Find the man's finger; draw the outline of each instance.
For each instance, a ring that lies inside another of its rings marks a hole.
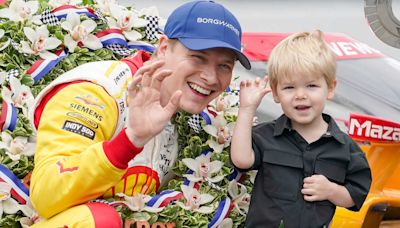
[[[152,79],[151,87],[155,89],[159,90],[161,86],[161,83],[164,79],[172,74],[172,71],[170,70],[164,69],[166,70],[161,70],[161,71],[156,73],[154,77]]]
[[[176,91],[175,91],[173,95],[171,97],[168,103],[164,108],[170,115],[171,116],[175,113],[179,106],[179,103],[182,95],[182,91],[180,90]]]
[[[137,93],[138,92],[137,88],[138,88],[142,80],[142,78],[140,75],[136,77],[129,83],[128,88],[128,92],[129,94],[133,94],[133,95]]]

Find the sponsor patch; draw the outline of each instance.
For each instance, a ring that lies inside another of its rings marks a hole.
[[[95,132],[91,129],[80,123],[75,122],[66,120],[62,128],[63,129],[67,131],[75,133],[93,140],[95,136]]]
[[[94,121],[91,119],[79,113],[75,112],[69,112],[68,111],[67,116],[72,117],[76,119],[80,120],[88,124],[95,129],[99,128],[98,127],[98,125],[96,121]]]
[[[79,95],[75,97],[75,98],[81,101],[85,104],[89,106],[97,107],[103,110],[104,110],[105,106],[105,105],[100,102],[98,98],[91,95]]]

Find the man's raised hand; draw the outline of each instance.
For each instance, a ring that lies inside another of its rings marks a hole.
[[[162,106],[160,99],[161,98],[160,93],[161,84],[164,79],[172,74],[172,71],[167,69],[161,69],[165,62],[161,60],[151,61],[140,68],[136,73],[132,82],[128,86],[128,111],[127,128],[126,133],[131,142],[136,146],[141,147],[160,132],[168,122],[179,106],[179,102],[182,92],[179,90],[174,92],[165,106]]]

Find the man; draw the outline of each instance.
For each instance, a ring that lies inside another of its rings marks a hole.
[[[241,30],[240,25],[234,16],[220,4],[207,1],[194,1],[182,5],[171,14],[165,26],[165,34],[160,39],[158,48],[152,57],[143,51],[121,61],[107,61],[84,64],[62,75],[38,95],[33,118],[38,132],[35,165],[31,182],[31,199],[34,207],[45,220],[35,224],[41,227],[121,227],[121,220],[113,208],[105,204],[88,202],[99,197],[111,197],[118,193],[133,195],[137,193],[150,194],[156,192],[162,182],[166,180],[177,155],[177,135],[174,127],[169,120],[180,109],[194,114],[201,112],[207,104],[225,90],[230,82],[235,61],[239,60],[245,68],[250,69],[250,62],[241,52]]]

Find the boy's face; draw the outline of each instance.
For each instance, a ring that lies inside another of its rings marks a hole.
[[[180,100],[179,108],[190,113],[200,113],[208,104],[228,87],[231,81],[234,64],[236,56],[232,50],[221,48],[209,49],[202,51],[193,51],[188,49],[179,42],[165,39],[161,39],[157,57],[165,60],[165,64],[163,68],[173,70],[172,74],[163,80],[160,90],[161,100],[161,104],[165,105],[168,101],[173,93],[178,90],[182,90],[182,96]]]
[[[293,128],[311,126],[317,127],[323,124],[322,113],[327,99],[332,99],[334,95],[334,90],[336,85],[336,81],[329,88],[326,81],[322,76],[317,77],[299,74],[295,74],[288,77],[279,78],[278,83],[275,89],[272,89],[273,95],[275,102],[280,103],[284,113],[291,119]]]

